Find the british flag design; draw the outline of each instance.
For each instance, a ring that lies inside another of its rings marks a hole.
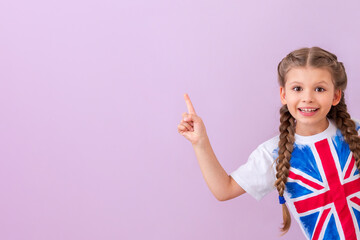
[[[348,240],[355,239],[360,239],[360,176],[355,164],[355,160],[351,152],[340,131],[338,129],[336,135],[308,145],[295,144],[290,163],[291,165],[289,176],[286,185],[286,192],[291,206],[298,216],[301,225],[305,233],[309,239],[344,239]]]

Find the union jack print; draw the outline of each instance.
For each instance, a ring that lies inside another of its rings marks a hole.
[[[310,145],[303,145],[295,144],[290,163],[291,165],[288,181],[286,184],[286,191],[294,208],[298,215],[301,224],[306,234],[309,239],[344,239],[349,240],[356,239],[360,239],[360,180],[359,173],[356,167],[354,158],[340,131],[338,130],[336,136],[322,140]]]

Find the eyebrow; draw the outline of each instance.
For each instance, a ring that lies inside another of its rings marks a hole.
[[[317,82],[314,84],[329,84],[325,81],[319,81],[321,82]],[[296,81],[295,81],[290,83],[291,84],[299,84],[300,85],[304,83]]]

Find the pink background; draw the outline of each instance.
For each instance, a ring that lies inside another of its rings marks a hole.
[[[277,134],[280,103],[276,72],[277,63],[289,52],[300,47],[319,46],[335,53],[347,69],[349,83],[346,97],[351,115],[360,119],[360,109],[354,106],[360,101],[359,89],[360,23],[358,14],[360,9],[359,1],[264,1],[199,1],[177,0],[167,1],[65,0],[61,1],[35,0],[9,0],[0,2],[0,144],[0,240],[125,239],[279,239],[279,229],[282,219],[275,191],[258,202],[248,195],[226,202],[218,202],[209,191],[203,179],[190,143],[176,131],[186,106],[182,94],[189,93],[199,116],[203,118],[216,155],[228,174],[247,161],[248,156],[257,145]],[[283,239],[305,239],[294,221],[291,230]]]

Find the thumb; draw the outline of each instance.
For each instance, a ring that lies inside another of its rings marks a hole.
[[[200,117],[195,114],[188,114],[184,116],[184,121],[193,121],[195,123],[201,122],[202,121]]]

